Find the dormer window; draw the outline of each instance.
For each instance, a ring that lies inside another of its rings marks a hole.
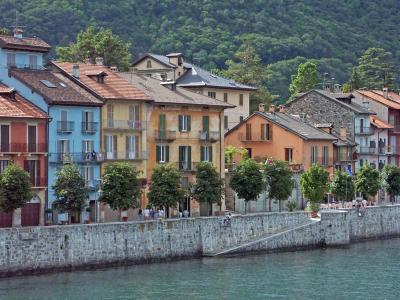
[[[86,71],[86,75],[93,79],[95,79],[97,83],[103,84],[105,81],[105,76],[109,75],[104,71],[100,70],[91,71],[87,72]]]
[[[98,75],[97,77],[96,75],[97,81],[97,82],[103,84],[104,82],[104,77],[106,76],[102,75]]]
[[[152,65],[151,60],[147,60],[147,67],[148,69],[152,68]]]

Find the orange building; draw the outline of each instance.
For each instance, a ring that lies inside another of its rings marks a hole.
[[[225,146],[231,146],[247,148],[249,157],[261,161],[269,158],[286,161],[291,165],[294,170],[306,170],[313,164],[319,164],[325,167],[331,173],[333,173],[333,156],[334,152],[333,143],[338,139],[324,131],[307,124],[298,117],[282,112],[267,113],[260,111],[254,113],[237,126],[228,131],[225,135]],[[239,158],[235,157],[237,163]]]
[[[196,164],[202,161],[212,162],[218,172],[224,177],[224,136],[223,131],[224,109],[234,107],[227,103],[178,87],[172,83],[165,83],[149,77],[135,74],[123,75],[129,81],[155,101],[147,109],[149,124],[147,134],[148,161],[147,166],[147,178],[150,179],[154,168],[157,164],[172,163],[182,172],[182,185],[186,187],[195,180]],[[210,215],[224,210],[224,202],[220,207],[216,205],[212,208],[205,205],[200,205],[195,201],[188,199],[179,206],[182,211],[188,210],[191,216]]]

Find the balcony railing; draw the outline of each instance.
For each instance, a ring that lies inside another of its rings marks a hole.
[[[333,164],[333,157],[317,157],[316,159],[312,160],[311,159],[312,164],[317,164],[323,166],[332,166]]]
[[[105,128],[110,129],[115,129],[134,130],[141,130],[145,129],[145,122],[132,120],[116,120],[107,119],[104,123]]]
[[[195,162],[183,161],[179,161],[177,164],[178,171],[179,170],[185,172],[192,172],[196,171],[196,165],[199,164]]]
[[[143,160],[147,159],[147,152],[145,151],[138,151],[134,152],[126,151],[119,152],[121,151],[116,152],[115,151],[111,152],[103,152],[103,156],[105,160]]]
[[[47,144],[45,143],[0,143],[0,152],[6,152],[17,153],[24,152],[39,153],[43,153],[47,152]]]
[[[377,153],[377,148],[375,147],[360,147],[359,149],[359,153],[362,154],[368,154],[372,155]]]
[[[368,127],[364,126],[363,127],[357,126],[355,128],[355,134],[362,135],[372,135],[374,133],[374,129],[372,127]]]
[[[32,187],[47,187],[47,178],[45,177],[30,177],[30,182],[31,180]]]
[[[155,130],[155,139],[159,141],[172,141],[176,139],[176,131],[168,130]]]
[[[98,122],[82,122],[82,133],[85,134],[93,134],[97,132],[98,130]]]
[[[100,188],[100,180],[96,180],[92,179],[94,180],[86,180],[85,183],[85,187],[88,188],[89,191],[92,192],[98,191]]]
[[[220,138],[220,132],[218,131],[199,131],[199,138],[201,141],[214,142],[218,141]]]
[[[261,134],[256,134],[248,135],[241,133],[238,134],[238,139],[242,142],[268,142],[272,140],[266,138],[261,136]]]
[[[22,69],[39,70],[44,70],[45,68],[43,66],[35,64],[24,64],[8,63],[7,66],[7,68],[12,69]]]
[[[74,121],[58,121],[57,124],[57,131],[60,133],[70,133],[74,131]]]
[[[103,160],[103,154],[98,152],[73,152],[69,153],[49,153],[48,157],[48,161],[51,163],[59,163],[63,164],[74,163],[101,163]]]

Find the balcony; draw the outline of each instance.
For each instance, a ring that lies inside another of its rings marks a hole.
[[[90,192],[94,192],[99,191],[100,187],[100,180],[96,180],[92,179],[94,180],[86,180],[85,182],[85,186]]]
[[[48,158],[49,163],[65,164],[72,163],[101,163],[103,160],[103,153],[93,152],[84,153],[80,152],[76,152],[72,153],[73,152],[69,153],[49,153]]]
[[[374,134],[374,129],[372,127],[368,127],[364,126],[363,127],[357,126],[355,128],[355,134],[360,135],[370,135]]]
[[[147,158],[147,152],[145,151],[139,152],[141,151],[134,152],[124,151],[120,151],[116,152],[114,151],[112,152],[104,152],[103,155],[104,159],[107,160],[146,160]]]
[[[82,133],[85,134],[95,134],[98,130],[98,122],[82,122]]]
[[[375,147],[359,147],[359,153],[362,154],[373,155],[377,154],[377,148]]]
[[[107,129],[129,130],[144,130],[146,126],[145,127],[145,122],[140,121],[128,120],[116,120],[106,119],[104,123],[104,127]]]
[[[176,139],[176,131],[168,130],[155,130],[155,139],[156,141],[165,142],[170,142]]]
[[[333,157],[317,157],[316,159],[312,160],[311,159],[312,164],[317,164],[326,167],[333,166]]]
[[[70,133],[74,131],[74,121],[57,121],[57,132],[60,133]]]
[[[209,142],[217,142],[220,138],[220,132],[218,131],[199,131],[199,137],[200,141]]]
[[[238,135],[238,139],[242,142],[271,142],[271,139],[267,139],[261,136],[261,134],[255,135],[247,135],[243,133],[239,133]]]
[[[196,170],[196,166],[198,163],[186,161],[181,161],[177,163],[177,169],[183,172],[195,172]]]
[[[47,178],[45,177],[30,177],[30,180],[33,188],[36,188],[47,187],[48,183],[47,182]]]
[[[45,143],[1,143],[0,146],[0,152],[19,153],[24,153],[22,152],[29,153],[46,153],[47,151],[47,144]]]
[[[43,66],[35,64],[24,64],[8,63],[7,66],[7,68],[12,69],[21,69],[38,70],[44,70],[45,68]]]

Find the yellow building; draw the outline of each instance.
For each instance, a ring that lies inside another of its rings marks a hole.
[[[149,95],[154,101],[147,111],[147,116],[149,127],[147,131],[148,152],[149,156],[147,167],[147,175],[150,179],[153,168],[158,164],[173,163],[182,173],[182,184],[187,187],[195,178],[196,164],[201,161],[211,161],[223,179],[224,175],[224,137],[223,124],[224,110],[233,106],[215,99],[177,87],[173,84],[166,84],[160,81],[146,76],[141,76],[133,73],[121,75],[126,79]],[[211,212],[206,205],[200,207],[196,201],[188,200],[180,206],[181,211],[188,210],[192,216],[215,214],[225,209],[224,202],[220,207],[215,205]]]
[[[249,116],[249,102],[250,92],[257,90],[253,87],[237,83],[233,80],[223,78],[213,74],[195,65],[185,62],[182,53],[172,53],[165,56],[148,53],[143,56],[133,63],[133,69],[136,73],[154,77],[164,81],[175,81],[178,87],[183,87],[210,97],[233,105],[233,107],[227,108],[224,115],[223,124],[224,129],[227,130],[233,127]]]

